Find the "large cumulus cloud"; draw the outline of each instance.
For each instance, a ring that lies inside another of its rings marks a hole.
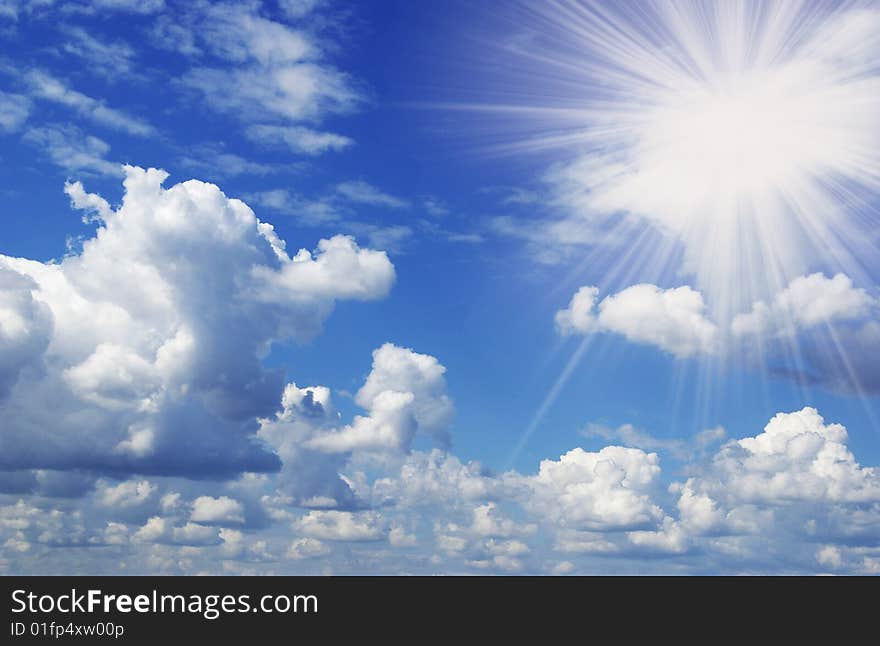
[[[284,241],[243,202],[226,197],[217,186],[193,180],[164,189],[165,171],[126,167],[122,205],[114,211],[102,198],[87,193],[79,183],[67,186],[74,205],[87,210],[101,225],[79,252],[52,263],[0,255],[0,414],[5,420],[0,468],[13,469],[81,469],[101,471],[204,475],[277,469],[280,462],[273,452],[255,439],[259,417],[270,415],[277,407],[283,388],[282,372],[265,368],[262,363],[273,342],[285,339],[307,340],[317,333],[337,299],[369,300],[386,296],[396,276],[386,253],[359,248],[353,239],[340,235],[320,242],[314,252],[303,249],[289,256]]]

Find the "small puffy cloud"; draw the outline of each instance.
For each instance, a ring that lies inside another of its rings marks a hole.
[[[853,321],[864,317],[879,303],[863,289],[854,287],[850,278],[841,272],[830,278],[819,272],[810,275],[797,277],[784,289],[778,293],[769,305],[762,301],[755,302],[750,313],[738,314],[730,325],[734,334],[740,336],[748,334],[779,335],[788,335],[823,324],[841,321]]]
[[[116,109],[108,107],[101,101],[69,88],[61,81],[44,72],[38,71],[31,71],[26,77],[32,96],[63,105],[72,109],[84,117],[104,126],[136,136],[151,136],[156,132],[151,125],[142,120]]]
[[[188,55],[207,50],[216,60],[234,64],[232,68],[216,66],[194,67],[185,74],[183,82],[203,95],[207,105],[216,111],[230,114],[247,121],[316,122],[330,114],[353,111],[363,100],[349,77],[323,60],[324,47],[307,32],[269,19],[259,14],[253,5],[228,3],[196,6],[175,20],[160,23],[158,42]]]
[[[99,483],[97,494],[98,504],[106,507],[125,508],[143,504],[153,496],[158,488],[147,480],[132,481],[134,480],[121,483],[113,487],[105,482]]]
[[[132,535],[133,542],[195,546],[218,545],[223,542],[217,528],[197,524],[190,522],[182,526],[174,526],[171,520],[157,516],[147,519],[149,520]]]
[[[385,531],[376,512],[316,511],[310,511],[295,523],[295,529],[302,534],[313,539],[335,541],[350,541],[354,542],[379,540],[384,537]]]
[[[638,449],[615,446],[607,446],[597,452],[588,452],[576,447],[556,460],[542,460],[537,475],[522,478],[522,483],[527,489],[523,504],[534,513],[567,528],[598,531],[638,527],[656,521],[661,515],[661,510],[652,500],[651,493],[660,474],[659,459],[655,453],[647,453]]]
[[[398,474],[379,478],[373,483],[371,497],[376,506],[392,505],[404,508],[441,504],[453,504],[480,501],[496,495],[501,486],[497,480],[488,476],[478,462],[463,463],[453,454],[436,449],[429,452],[413,451],[401,465]]]
[[[371,409],[382,395],[389,392],[413,393],[413,413],[420,431],[433,437],[440,443],[448,444],[448,428],[454,414],[454,406],[446,391],[445,368],[435,357],[387,343],[373,352],[373,362],[372,369],[364,384],[355,395],[355,401],[364,408]]]
[[[317,435],[307,444],[311,448],[332,453],[352,452],[357,450],[407,452],[417,431],[421,432],[444,444],[448,443],[448,429],[453,413],[453,404],[446,393],[445,368],[435,358],[387,343],[373,352],[373,367],[364,384],[355,396],[355,401],[370,413],[366,416],[357,416],[352,423],[338,430]]]
[[[495,502],[488,502],[474,508],[469,533],[477,537],[506,538],[534,532],[537,526],[529,524],[519,524],[511,519],[504,516]]]
[[[251,140],[268,146],[283,147],[295,153],[309,155],[316,155],[326,152],[342,150],[352,145],[354,141],[348,137],[328,132],[324,132],[301,126],[281,126],[265,124],[250,126],[245,130],[246,134]]]
[[[240,524],[244,522],[244,506],[238,501],[226,496],[215,497],[207,496],[200,496],[194,500],[190,520],[197,523],[206,524]]]
[[[562,334],[606,332],[621,334],[633,342],[654,345],[680,358],[715,351],[718,332],[717,326],[705,316],[706,307],[701,294],[687,286],[665,289],[649,284],[638,284],[606,297],[595,307],[599,289],[593,287],[582,287],[576,292],[567,308],[556,313],[556,326]]]

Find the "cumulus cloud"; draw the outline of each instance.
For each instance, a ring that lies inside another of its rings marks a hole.
[[[142,504],[151,498],[156,493],[156,486],[146,480],[132,481],[123,482],[114,486],[104,483],[99,485],[97,494],[101,505],[108,507],[129,507]]]
[[[195,499],[190,520],[203,524],[240,524],[244,522],[244,509],[242,504],[238,501],[226,496],[215,497],[207,496],[201,496]]]
[[[356,415],[350,423],[343,425],[333,406],[329,389],[325,387],[299,387],[294,383],[286,386],[280,411],[274,417],[262,421],[259,435],[282,456],[281,488],[301,503],[325,507],[349,507],[363,504],[353,489],[353,483],[340,475],[343,465],[354,456],[364,459],[374,457],[381,460],[396,459],[408,453],[416,433],[423,433],[445,447],[448,442],[448,429],[453,413],[452,403],[446,392],[445,369],[434,357],[386,343],[373,353],[373,366],[362,387],[355,396],[355,402],[366,410],[366,415]]]
[[[577,291],[567,307],[556,313],[556,326],[562,334],[605,332],[617,333],[634,342],[654,345],[680,358],[714,352],[718,334],[717,326],[705,316],[706,307],[701,294],[687,286],[665,289],[649,284],[637,284],[604,298],[596,307],[598,288],[586,286]]]
[[[7,397],[24,369],[38,369],[42,362],[41,358],[49,343],[54,325],[53,315],[49,307],[44,303],[34,299],[33,292],[38,286],[33,279],[0,265],[0,404]]]
[[[734,335],[760,334],[769,335],[794,334],[798,331],[836,322],[862,319],[878,302],[863,289],[854,287],[850,278],[841,272],[829,279],[824,274],[815,273],[810,275],[797,277],[778,293],[769,305],[763,301],[756,302],[749,313],[740,314],[735,317],[731,325]]]
[[[880,324],[877,319],[880,303],[875,295],[864,289],[855,287],[849,277],[840,273],[830,278],[820,273],[795,278],[771,300],[755,302],[750,311],[737,315],[732,321],[731,330],[750,362],[766,367],[770,372],[803,382],[820,384],[835,390],[854,393],[880,393]]]
[[[242,202],[228,198],[215,186],[193,180],[164,189],[165,172],[126,167],[125,196],[116,212],[75,184],[67,186],[74,203],[102,219],[95,237],[84,242],[82,252],[52,264],[1,255],[3,319],[0,352],[9,355],[2,372],[6,397],[0,409],[10,420],[2,463],[7,468],[70,468],[175,473],[258,471],[277,468],[278,458],[256,440],[257,416],[270,414],[278,404],[283,386],[280,372],[262,368],[262,360],[273,341],[288,338],[307,339],[316,334],[337,299],[374,299],[386,295],[394,279],[394,269],[384,253],[360,248],[351,238],[338,237],[320,241],[315,253],[302,249],[291,258],[283,241]],[[25,366],[52,365],[49,370],[25,370]],[[50,409],[40,402],[56,402]]]
[[[378,516],[372,512],[363,512],[357,513],[341,511],[310,511],[296,523],[295,529],[310,538],[321,540],[338,541],[373,541],[381,539],[385,533]]]
[[[659,459],[656,453],[646,453],[640,449],[608,446],[597,452],[587,452],[580,448],[573,449],[556,460],[542,460],[537,475],[524,478],[523,483],[528,491],[523,503],[535,513],[567,528],[599,531],[611,529],[634,528],[648,524],[661,516],[661,509],[653,502],[651,494],[660,473]]]

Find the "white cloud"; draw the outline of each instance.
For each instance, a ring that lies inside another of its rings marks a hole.
[[[66,26],[61,29],[70,38],[61,45],[61,50],[66,54],[76,56],[88,63],[90,70],[96,71],[111,79],[115,79],[123,76],[134,76],[135,52],[127,43],[119,41],[113,42],[108,42],[104,39],[94,37],[87,30],[77,26]]]
[[[54,164],[70,172],[112,176],[122,176],[122,165],[106,160],[110,147],[106,142],[96,137],[83,134],[77,127],[48,125],[43,127],[37,127],[27,130],[24,135],[24,140],[37,146],[43,150]]]
[[[429,452],[413,451],[406,459],[395,476],[378,478],[373,485],[371,495],[373,503],[378,506],[392,505],[404,508],[443,504],[455,505],[464,502],[480,501],[495,495],[499,485],[496,480],[487,476],[479,462],[462,463],[454,454],[435,449]]]
[[[222,541],[218,528],[205,526],[189,522],[182,526],[174,526],[170,520],[159,516],[149,518],[145,525],[140,528],[133,534],[132,539],[135,542],[195,546],[220,545]]]
[[[203,94],[207,105],[213,109],[234,115],[246,121],[317,122],[328,114],[350,112],[361,103],[362,99],[349,77],[323,61],[323,47],[305,32],[268,19],[258,14],[253,6],[229,3],[202,6],[181,16],[181,21],[161,25],[159,42],[190,55],[198,53],[197,43],[217,59],[234,64],[233,68],[200,66],[192,68],[184,77],[184,83]]]
[[[292,259],[270,225],[259,221],[244,203],[226,197],[216,186],[193,180],[164,189],[165,172],[127,167],[123,205],[111,213],[82,190],[67,188],[80,205],[99,205],[104,220],[94,238],[84,242],[82,252],[51,264],[0,255],[4,285],[0,299],[14,315],[5,316],[0,351],[20,359],[3,364],[9,395],[0,405],[0,413],[15,421],[7,426],[2,464],[16,466],[175,472],[261,470],[275,468],[278,459],[254,441],[256,417],[273,412],[283,390],[280,372],[263,369],[261,361],[272,341],[288,338],[306,339],[316,334],[337,299],[370,300],[386,295],[394,279],[394,269],[384,253],[359,248],[351,238],[339,237],[320,241],[316,253],[301,249]],[[45,361],[51,370],[27,372],[22,367]],[[55,404],[49,409],[42,404],[48,396]]]
[[[373,352],[372,369],[365,382],[355,396],[355,401],[363,408],[372,409],[383,393],[394,392],[413,393],[413,413],[420,431],[433,437],[442,444],[448,443],[448,428],[454,414],[453,402],[446,393],[445,368],[434,356],[419,353],[388,343]]]
[[[354,180],[341,183],[336,186],[336,192],[348,200],[354,203],[375,206],[382,206],[395,209],[408,207],[409,203],[406,201],[383,192],[366,182],[361,180]]]
[[[74,182],[66,182],[64,186],[64,191],[70,198],[72,207],[86,212],[83,218],[84,223],[95,221],[106,221],[111,217],[112,209],[107,201],[99,195],[86,192],[81,182],[76,181]]]
[[[0,404],[8,396],[23,370],[37,367],[51,337],[53,326],[53,318],[51,310],[43,303],[33,298],[33,290],[38,286],[33,280],[0,264]]]
[[[651,493],[660,474],[659,459],[655,453],[648,454],[638,449],[608,446],[597,452],[587,452],[580,448],[576,448],[561,456],[558,461],[542,460],[537,475],[522,478],[522,484],[528,488],[523,504],[534,513],[567,528],[598,531],[638,527],[656,521],[661,515],[661,510],[652,500]]]
[[[254,141],[269,146],[284,147],[294,153],[310,155],[316,155],[330,151],[340,151],[352,145],[354,141],[348,137],[328,132],[323,132],[301,126],[279,126],[262,124],[250,126],[245,131],[247,136]]]
[[[599,290],[594,287],[582,287],[574,295],[567,308],[558,311],[555,318],[558,330],[563,334],[605,332],[619,333],[634,342],[654,345],[680,358],[685,358],[698,354],[715,352],[718,333],[717,326],[705,317],[705,304],[701,294],[687,286],[665,289],[649,284],[637,284],[604,298],[598,305],[598,313],[594,310]]]
[[[308,537],[320,540],[339,541],[373,541],[381,539],[385,533],[378,516],[375,512],[311,511],[296,522],[295,529],[304,535]]]
[[[82,116],[102,125],[134,135],[144,137],[153,135],[155,131],[151,125],[137,118],[115,109],[107,107],[103,102],[66,87],[61,81],[44,72],[33,70],[26,75],[26,80],[34,97],[46,100],[70,107]]]
[[[319,540],[312,538],[301,538],[293,541],[290,545],[286,553],[287,557],[296,560],[320,557],[330,553],[330,548]]]
[[[373,353],[373,367],[364,384],[355,397],[355,402],[366,410],[367,415],[356,415],[349,424],[342,425],[333,408],[329,390],[323,387],[301,387],[289,383],[284,393],[282,410],[272,419],[262,420],[259,436],[276,449],[283,461],[280,487],[302,504],[319,499],[323,507],[346,507],[356,504],[351,482],[338,474],[348,459],[398,460],[408,452],[416,433],[425,434],[444,444],[448,442],[448,428],[452,414],[452,403],[447,394],[443,367],[435,358],[387,343]],[[365,490],[360,495],[370,497]]]
[[[13,132],[19,129],[26,120],[30,112],[30,102],[26,96],[0,91],[0,132]]]
[[[208,524],[240,524],[244,522],[244,509],[242,504],[238,501],[226,496],[215,497],[207,496],[200,496],[194,500],[190,520],[197,523]]]
[[[104,482],[99,483],[97,494],[100,505],[108,507],[123,508],[143,504],[155,494],[157,487],[146,480],[135,481],[131,480],[112,486]]]
[[[777,414],[766,426],[761,434],[728,443],[717,453],[712,462],[712,471],[718,479],[723,481],[725,496],[748,502],[820,501],[835,502],[859,502],[880,500],[880,478],[874,469],[860,466],[846,446],[847,430],[839,424],[827,424],[814,408],[807,407],[797,412]]]
[[[850,278],[840,272],[830,279],[818,272],[810,275],[797,277],[784,289],[777,294],[770,305],[762,301],[754,303],[751,312],[737,315],[731,325],[733,333],[740,336],[750,334],[779,335],[792,335],[798,331],[839,321],[851,321],[863,318],[878,302],[863,289],[854,287]]]

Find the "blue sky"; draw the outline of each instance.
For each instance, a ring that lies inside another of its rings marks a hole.
[[[877,6],[812,3],[786,11],[773,4],[700,13],[691,2],[651,6],[646,18],[632,4],[508,3],[476,8],[458,2],[204,2],[0,2],[0,194],[4,199],[0,276],[1,562],[7,572],[526,573],[663,572],[880,572],[880,444],[877,222],[880,55]],[[746,17],[761,26],[749,39],[734,28]]]

